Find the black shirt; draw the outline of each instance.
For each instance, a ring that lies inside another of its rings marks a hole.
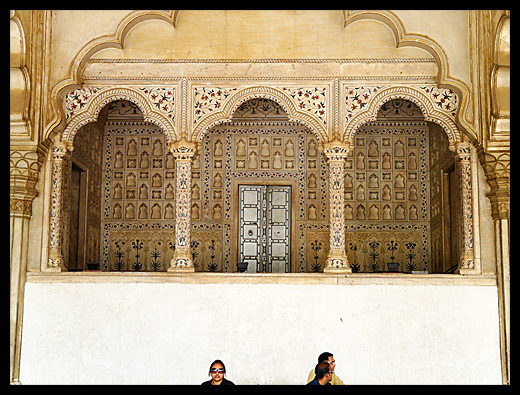
[[[223,379],[220,385],[235,385],[234,383],[224,378]],[[200,384],[203,385],[212,385],[212,380],[209,380],[202,383]]]

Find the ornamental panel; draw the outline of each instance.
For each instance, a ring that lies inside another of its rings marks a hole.
[[[166,147],[166,138],[161,129],[153,125],[136,122],[126,123],[107,123],[104,134],[102,224],[104,235],[104,246],[102,252],[102,270],[166,270],[169,266],[165,264],[149,266],[146,260],[132,264],[115,264],[115,250],[121,249],[128,257],[133,254],[141,256],[141,242],[145,253],[153,251],[156,246],[163,259],[167,254],[166,247],[171,240],[156,230],[164,225],[174,230],[175,208],[175,159]],[[114,237],[112,229],[124,229],[125,225],[129,227],[124,235],[117,233]],[[132,236],[132,229],[139,230],[140,234]]]

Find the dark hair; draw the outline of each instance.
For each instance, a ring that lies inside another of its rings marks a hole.
[[[212,369],[214,364],[218,363],[221,364],[224,370],[224,374],[226,371],[226,369],[224,364],[221,360],[217,359],[218,360],[213,361],[211,365],[210,366],[208,374],[210,375],[211,373],[211,369]]]
[[[318,359],[318,363],[323,362],[328,362],[328,358],[333,356],[333,354],[329,352],[323,352],[323,353],[319,355]]]
[[[329,363],[325,362],[321,362],[317,364],[315,368],[315,374],[317,379],[322,379],[325,375],[329,373]]]

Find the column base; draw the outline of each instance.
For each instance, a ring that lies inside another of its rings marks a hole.
[[[342,273],[348,274],[353,272],[350,266],[346,255],[331,255],[327,256],[326,265],[324,269],[324,273],[331,274],[344,274]]]
[[[459,264],[459,267],[455,270],[454,274],[469,275],[474,275],[479,274],[475,268],[475,264],[473,259],[466,258],[462,258]]]
[[[50,262],[47,267],[44,271],[47,272],[56,273],[60,273],[66,271],[60,266],[50,266]]]
[[[170,263],[170,267],[166,270],[169,272],[195,273],[195,267],[194,267],[190,251],[188,250],[175,250],[175,254]]]
[[[175,264],[173,260],[172,259],[171,265],[167,270],[167,272],[174,273],[195,273],[195,268],[192,266],[186,266],[182,267],[178,266],[174,266]]]
[[[51,249],[48,260],[46,271],[49,272],[60,272],[64,271],[63,268],[63,258],[61,255],[61,251],[55,249]]]

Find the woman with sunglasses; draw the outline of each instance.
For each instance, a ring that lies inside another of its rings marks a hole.
[[[234,383],[224,378],[226,372],[224,364],[221,360],[215,360],[210,367],[209,374],[212,379],[204,382],[200,385],[234,385]]]

